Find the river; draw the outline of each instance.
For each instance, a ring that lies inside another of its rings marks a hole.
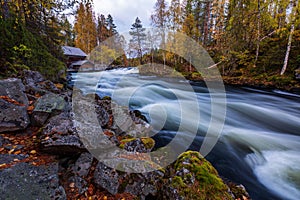
[[[222,177],[244,185],[254,200],[281,199],[300,200],[300,95],[293,94],[277,90],[265,90],[242,87],[232,87],[226,86],[226,111],[225,122],[220,137],[212,150],[206,157],[214,166]],[[136,68],[128,68],[94,73],[73,74],[73,81],[85,94],[97,92],[98,96],[112,96],[112,99],[120,104],[127,105],[131,109],[141,111],[152,125],[157,129],[157,133],[153,137],[157,142],[157,147],[164,146],[178,134],[188,138],[192,136],[193,126],[197,125],[196,137],[188,148],[194,150],[199,150],[203,141],[211,116],[211,97],[219,94],[210,94],[204,83],[190,82],[181,79],[161,78],[153,76],[140,76]],[[185,131],[178,133],[179,126],[183,119],[190,121],[190,126],[186,127]],[[183,102],[186,106],[184,113],[179,105]],[[187,84],[192,86],[193,91],[184,89]],[[199,106],[201,115],[198,120],[198,113],[195,105]],[[187,145],[181,141],[176,141],[177,145]]]

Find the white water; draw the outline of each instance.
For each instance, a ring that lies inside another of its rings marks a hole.
[[[250,193],[253,199],[283,199],[300,200],[300,96],[280,91],[265,91],[248,88],[227,88],[227,111],[226,120],[221,138],[211,153],[207,157],[223,176],[243,184]],[[179,135],[188,140],[193,139],[193,130],[198,130],[195,142],[189,147],[199,150],[211,118],[211,95],[221,102],[221,94],[209,94],[206,88],[199,84],[192,85],[195,92],[187,89],[183,86],[188,83],[184,80],[166,79],[160,79],[153,77],[139,76],[137,69],[122,69],[98,73],[77,75],[75,84],[86,93],[92,93],[96,91],[102,97],[107,95],[112,96],[114,101],[124,105],[128,105],[132,109],[139,109],[157,130],[165,129],[156,134],[155,139],[166,143],[174,137],[179,126],[182,122],[184,126]],[[185,141],[177,141],[178,146],[185,146]],[[199,107],[201,113],[196,114]],[[184,102],[183,108],[179,102]]]

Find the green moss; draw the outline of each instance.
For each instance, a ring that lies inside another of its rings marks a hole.
[[[186,185],[180,176],[175,176],[174,178],[173,176],[172,182],[172,186],[176,188],[185,188],[186,186]]]
[[[111,97],[107,96],[105,96],[101,99],[104,100],[111,100]]]
[[[124,149],[124,148],[126,144],[135,140],[137,139],[135,138],[127,138],[129,139],[124,139],[120,141],[120,143],[119,148]]]
[[[145,138],[140,138],[141,141],[147,149],[151,149],[155,146],[155,142],[152,138],[148,138],[144,137]],[[131,142],[137,140],[137,138],[127,138],[122,140],[121,139],[119,147],[122,149],[124,149],[124,148],[126,144]]]
[[[147,149],[151,149],[154,148],[155,144],[155,141],[151,138],[141,138],[142,143],[144,144]]]
[[[174,166],[175,171],[182,171],[183,168],[187,169],[190,173],[183,175],[182,177],[174,176],[172,180],[172,186],[174,186],[184,198],[189,199],[201,199],[205,200],[210,199],[231,199],[231,196],[227,193],[228,189],[219,176],[217,172],[213,166],[206,160],[201,156],[199,152],[188,151],[180,155]],[[193,184],[189,182],[194,176],[195,180]]]

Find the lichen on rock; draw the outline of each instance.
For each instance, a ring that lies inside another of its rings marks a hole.
[[[177,160],[171,167],[171,172],[170,177],[165,185],[164,190],[165,190],[163,198],[168,198],[177,193],[177,199],[190,199],[217,200],[232,199],[232,197],[229,193],[229,189],[219,176],[215,169],[206,159],[201,156],[199,152],[187,151],[179,156]]]

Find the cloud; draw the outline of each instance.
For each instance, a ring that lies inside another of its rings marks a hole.
[[[111,14],[114,20],[116,25],[119,32],[125,32],[129,31],[137,16],[138,17],[139,17],[144,27],[149,27],[150,25],[150,17],[153,11],[153,8],[155,4],[156,0],[94,0],[95,9],[95,13],[98,14],[103,14],[107,17],[108,14]]]

